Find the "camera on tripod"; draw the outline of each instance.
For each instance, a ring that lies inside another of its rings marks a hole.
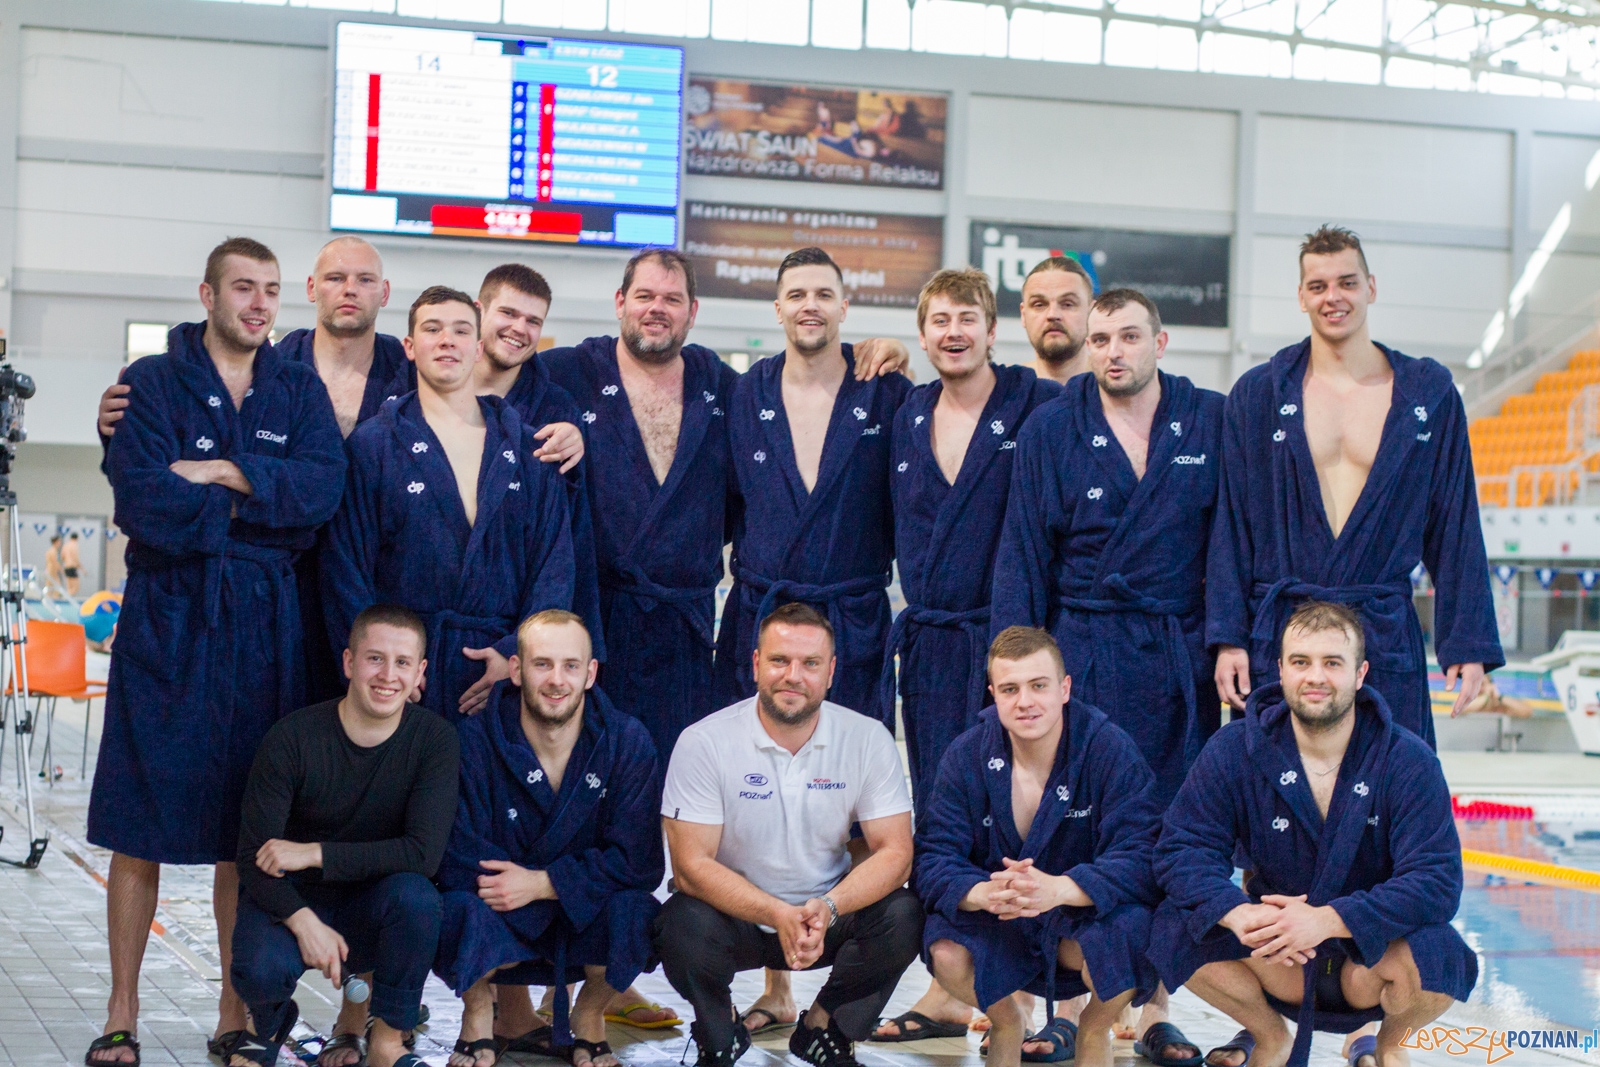
[[[0,337],[0,493],[7,497],[6,503],[13,503],[9,479],[15,458],[18,444],[27,438],[24,423],[24,401],[35,396],[36,386],[31,376],[16,370],[6,359],[6,340]]]

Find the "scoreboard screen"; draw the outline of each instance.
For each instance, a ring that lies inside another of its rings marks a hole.
[[[545,242],[616,247],[675,246],[678,241],[683,59],[682,48],[343,22],[336,28],[333,167],[329,225],[334,230]]]

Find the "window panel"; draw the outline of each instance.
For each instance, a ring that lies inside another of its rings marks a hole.
[[[811,42],[814,46],[855,50],[861,48],[863,36],[863,0],[812,0]]]
[[[1107,65],[1190,71],[1197,70],[1197,43],[1194,31],[1185,27],[1171,27],[1112,20],[1105,29],[1105,61]]]
[[[871,48],[901,50],[909,50],[911,41],[911,10],[907,0],[866,0],[866,47]]]
[[[1041,43],[1042,59],[1056,61],[1098,64],[1101,58],[1101,19],[1092,16],[1061,14],[1050,12],[1045,14],[1041,28]]]

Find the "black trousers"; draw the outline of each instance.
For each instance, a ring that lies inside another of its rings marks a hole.
[[[723,1049],[732,1046],[735,1026],[730,988],[735,973],[756,968],[790,970],[777,934],[764,932],[757,924],[725,915],[703,901],[680,892],[670,898],[658,914],[655,925],[656,946],[669,982],[693,1007],[711,1049]],[[852,1041],[867,1038],[903,974],[921,950],[924,915],[919,900],[909,889],[901,888],[862,910],[841,916],[826,932],[822,956],[808,969],[834,968],[816,1000],[837,1021],[840,1028]]]

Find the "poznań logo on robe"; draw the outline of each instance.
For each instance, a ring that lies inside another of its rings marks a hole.
[[[1154,300],[1166,325],[1227,327],[1231,238],[1224,235],[1156,233],[1095,228],[1042,227],[973,220],[971,225],[969,262],[987,274],[994,289],[1000,315],[1019,316],[1021,293],[1027,273],[1042,260],[1060,254],[1079,261],[1093,281],[1097,292],[1116,287],[1133,287]]]

